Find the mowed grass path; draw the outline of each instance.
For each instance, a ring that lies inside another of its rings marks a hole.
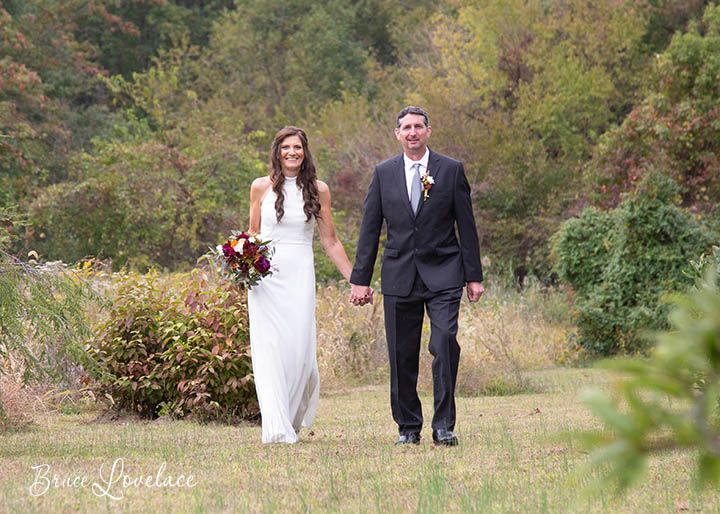
[[[623,498],[609,494],[590,500],[582,499],[570,476],[588,457],[572,438],[551,439],[551,435],[572,429],[597,427],[596,421],[579,402],[579,391],[588,384],[605,385],[610,377],[603,372],[587,369],[560,369],[534,373],[533,380],[544,388],[542,393],[503,397],[458,398],[459,448],[433,447],[428,421],[419,447],[393,447],[397,433],[390,414],[387,386],[366,387],[322,396],[313,436],[304,430],[298,445],[260,445],[260,426],[203,425],[181,421],[139,421],[95,422],[96,414],[35,416],[36,426],[29,431],[0,436],[0,511],[7,512],[524,512],[720,512],[720,495],[715,491],[698,491],[692,479],[692,454],[670,453],[650,462],[647,481]],[[193,474],[196,487],[123,486],[120,480],[107,491],[123,499],[113,500],[88,484],[101,481],[101,467],[107,480],[113,462],[121,458],[128,479],[154,478],[162,464],[166,465],[160,480]],[[57,475],[58,482],[36,497],[29,490],[41,465],[48,465],[47,479]],[[76,476],[87,477],[86,487],[65,487]],[[422,397],[427,419],[431,415],[431,397]]]

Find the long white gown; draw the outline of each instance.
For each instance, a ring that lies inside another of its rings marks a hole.
[[[252,364],[262,420],[262,443],[296,443],[301,426],[311,428],[319,402],[319,376],[316,355],[315,296],[315,276],[312,243],[314,219],[307,223],[303,208],[303,198],[294,178],[286,178],[284,185],[284,215],[279,224],[276,220],[275,203],[276,195],[271,189],[261,203],[261,236],[264,240],[271,239],[275,250],[270,264],[276,269],[271,276],[264,278],[248,292],[248,305]]]

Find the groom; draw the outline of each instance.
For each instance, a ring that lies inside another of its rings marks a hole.
[[[453,432],[455,425],[455,404],[454,395],[460,351],[456,338],[459,308],[463,287],[467,285],[467,295],[471,302],[477,301],[483,292],[479,246],[468,183],[462,163],[428,149],[427,145],[432,130],[425,110],[411,105],[397,114],[395,134],[404,152],[377,165],[366,195],[354,268],[351,275],[351,302],[359,306],[371,300],[370,286],[382,225],[386,222],[387,236],[381,269],[381,291],[384,296],[385,325],[391,376],[391,408],[400,436],[396,444],[419,444],[423,420],[421,404],[417,392],[418,364],[424,313],[426,309],[431,323],[429,350],[433,356],[432,371],[434,395],[433,439],[436,444],[453,446],[459,443]]]

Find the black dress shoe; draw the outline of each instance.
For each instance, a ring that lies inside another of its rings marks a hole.
[[[433,440],[435,445],[454,446],[458,445],[459,441],[452,431],[443,429],[433,430]]]
[[[401,434],[399,438],[395,443],[395,445],[412,444],[419,444],[421,437],[419,433],[408,433],[406,434]]]

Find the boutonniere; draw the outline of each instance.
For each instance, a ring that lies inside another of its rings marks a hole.
[[[432,186],[435,182],[433,177],[431,176],[427,170],[421,175],[420,179],[423,187],[423,197],[425,201],[429,196],[429,192]]]

